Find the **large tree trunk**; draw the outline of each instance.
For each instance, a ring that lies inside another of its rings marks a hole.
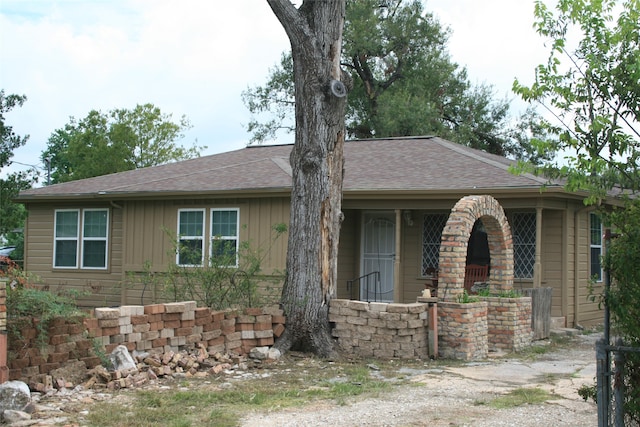
[[[287,275],[283,289],[282,302],[287,318],[287,328],[275,345],[283,352],[291,348],[312,352],[323,357],[332,357],[335,351],[329,329],[328,306],[336,291],[338,242],[342,215],[341,209],[342,185],[344,170],[343,150],[345,130],[344,119],[346,92],[339,81],[344,80],[340,67],[340,59],[345,9],[345,0],[304,1],[297,10],[289,0],[267,0],[286,31],[291,43],[294,68],[296,125],[295,144],[291,155],[292,175],[291,211],[287,258]]]

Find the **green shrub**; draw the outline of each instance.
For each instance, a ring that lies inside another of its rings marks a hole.
[[[286,225],[278,224],[272,227],[272,238],[267,247],[254,248],[251,242],[244,241],[239,244],[238,252],[227,246],[228,242],[214,238],[211,242],[211,250],[216,256],[209,259],[205,266],[181,266],[171,262],[166,271],[159,274],[151,272],[151,266],[147,263],[142,278],[130,278],[132,280],[158,284],[166,298],[175,301],[193,300],[212,309],[240,308],[253,307],[275,302],[268,300],[270,296],[259,293],[259,284],[268,287],[282,280],[280,276],[267,276],[261,273],[262,263],[277,239],[286,232]],[[199,252],[190,254],[190,248],[180,245],[180,240],[164,230],[171,237],[173,244],[169,256],[173,258],[179,249],[182,259],[193,259],[200,263],[201,256]]]
[[[619,209],[610,214],[606,219],[617,232],[617,237],[612,239],[603,259],[603,267],[611,272],[611,289],[608,295],[604,295],[601,301],[607,304],[611,312],[612,330],[619,336],[623,338],[625,345],[630,346],[640,347],[640,270],[637,265],[640,258],[640,199],[627,201],[624,209]],[[628,353],[626,357],[624,381],[626,387],[625,394],[625,414],[634,422],[640,424],[640,353]]]
[[[77,307],[75,303],[77,295],[73,294],[54,293],[49,291],[29,286],[8,286],[6,303],[7,313],[7,322],[10,334],[20,338],[20,328],[26,320],[30,325],[35,325],[38,333],[36,341],[38,346],[43,346],[47,344],[49,339],[48,332],[52,320],[56,318],[62,318],[79,321],[85,316]]]

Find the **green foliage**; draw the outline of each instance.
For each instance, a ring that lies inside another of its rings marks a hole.
[[[548,40],[551,50],[547,63],[536,67],[536,81],[528,87],[514,81],[514,91],[527,101],[540,103],[555,117],[555,121],[543,123],[549,132],[558,136],[558,141],[537,141],[538,150],[549,149],[567,151],[563,164],[552,163],[532,172],[566,180],[566,188],[571,191],[583,190],[589,193],[586,203],[595,204],[607,197],[612,189],[619,193],[621,189],[636,194],[640,189],[640,174],[638,170],[640,155],[640,0],[617,1],[613,0],[558,0],[553,11],[540,0],[535,3],[536,31]],[[621,236],[612,241],[603,261],[603,266],[611,272],[612,291],[600,297],[600,302],[610,307],[614,329],[630,345],[640,346],[640,276],[637,265],[640,254],[640,204],[636,199],[627,201],[623,209],[616,209],[606,220]],[[625,407],[627,414],[640,423],[640,361],[634,353],[627,362],[624,380],[627,385]],[[570,40],[578,40],[574,46],[570,46]]]
[[[13,199],[18,196],[19,191],[29,189],[34,181],[34,178],[30,172],[14,172],[0,179],[0,235],[6,235],[13,232],[17,229],[22,228],[27,216],[26,210],[22,204],[14,203]]]
[[[611,240],[603,259],[603,267],[610,271],[612,287],[609,293],[603,297],[610,310],[612,325],[616,333],[623,338],[626,345],[640,347],[640,270],[637,265],[640,258],[640,199],[628,200],[624,209],[614,210],[607,218],[617,232],[617,237]],[[628,353],[626,362],[624,380],[626,385],[625,408],[627,415],[636,421],[640,423],[640,354],[634,353]]]
[[[590,399],[597,403],[597,388],[595,384],[591,385],[583,384],[577,391],[578,395],[584,399],[584,401],[588,401]]]
[[[495,296],[502,298],[522,298],[523,294],[519,291],[518,290],[510,289],[511,290],[502,291],[498,292]]]
[[[527,101],[539,103],[555,117],[555,121],[544,121],[544,126],[550,134],[557,136],[558,140],[537,140],[537,150],[562,150],[567,154],[562,163],[549,163],[534,172],[553,178],[565,178],[568,190],[586,190],[591,195],[586,202],[593,203],[603,198],[608,190],[615,187],[639,191],[638,164],[640,157],[640,45],[640,1],[591,0],[587,1],[563,0],[557,1],[555,13],[539,0],[535,4],[536,31],[550,41],[551,51],[547,63],[537,66],[535,83],[528,87],[515,80],[513,90]],[[577,45],[571,48],[568,33],[578,40]]]
[[[479,297],[491,297],[492,295],[489,287],[485,287],[487,288],[480,289],[477,294],[478,294]]]
[[[303,363],[305,367],[294,367],[290,369],[273,369],[268,377],[252,379],[248,378],[235,382],[232,388],[207,387],[196,379],[178,387],[161,390],[132,390],[126,410],[122,410],[122,405],[114,400],[108,400],[95,404],[87,416],[90,425],[111,426],[144,426],[155,425],[178,426],[238,426],[247,412],[279,410],[320,403],[346,405],[356,401],[359,396],[372,397],[394,390],[394,383],[382,377],[373,377],[366,367],[356,362],[350,361],[346,364],[336,362],[329,365],[313,366]]]
[[[15,134],[12,127],[5,124],[5,114],[18,106],[20,108],[27,99],[25,95],[5,95],[4,88],[0,92],[0,168],[10,164],[10,160],[13,155],[14,150],[24,145],[28,139],[29,136],[21,137]]]
[[[485,85],[473,86],[469,81],[466,70],[451,60],[446,48],[450,30],[442,26],[432,14],[425,12],[423,2],[416,0],[397,0],[381,2],[374,0],[346,2],[346,16],[341,64],[350,77],[351,83],[347,102],[346,123],[349,138],[364,138],[435,134],[462,144],[494,153],[538,162],[540,158],[549,159],[550,152],[534,153],[529,144],[530,135],[540,136],[537,115],[532,109],[520,117],[514,126],[509,115],[509,101],[495,99],[492,86]],[[291,53],[283,54],[279,65],[271,69],[266,85],[247,89],[243,94],[243,101],[254,117],[248,125],[254,143],[274,139],[279,131],[293,131],[294,102],[293,67]]]
[[[286,224],[277,224],[272,227],[272,235],[268,246],[255,247],[248,241],[240,242],[238,252],[229,249],[225,241],[214,238],[211,242],[211,253],[216,255],[208,258],[204,266],[182,266],[172,262],[165,273],[157,274],[151,272],[151,266],[147,264],[142,279],[145,283],[159,283],[167,298],[175,301],[194,300],[212,309],[241,308],[253,307],[276,302],[280,295],[269,294],[269,285],[274,285],[280,281],[279,275],[266,276],[262,274],[262,263],[273,245],[287,230]],[[173,244],[169,256],[174,258],[179,249],[182,259],[200,259],[200,253],[189,256],[190,247],[180,246],[179,239],[173,237],[169,231],[164,232],[171,236]],[[259,283],[268,289],[259,291]]]
[[[52,184],[114,173],[186,159],[196,156],[203,147],[194,146],[188,149],[177,145],[176,141],[184,137],[183,132],[191,127],[188,121],[183,115],[177,122],[173,121],[171,115],[163,114],[159,108],[151,104],[138,105],[133,109],[115,109],[105,114],[99,111],[93,110],[84,118],[79,121],[72,117],[64,128],[55,130],[49,138],[47,149],[42,154],[42,159],[50,159]]]
[[[92,345],[93,352],[100,360],[102,366],[109,370],[113,370],[113,364],[111,359],[106,353],[103,343],[98,339],[95,338],[91,341]]]
[[[540,388],[526,388],[522,387],[510,391],[509,393],[494,399],[489,404],[493,407],[499,409],[506,409],[528,404],[542,404],[549,400],[553,397],[549,392]]]
[[[603,259],[603,266],[610,271],[612,284],[611,290],[606,300],[612,315],[612,320],[618,334],[640,346],[640,270],[637,265],[640,258],[640,200],[629,200],[624,209],[616,210],[609,216],[612,226],[618,233],[618,237],[611,240]]]
[[[466,289],[464,289],[462,294],[457,297],[457,302],[459,303],[463,303],[463,304],[479,302],[480,301],[478,297],[476,296],[472,296],[468,293]]]
[[[20,338],[20,326],[25,319],[33,320],[38,332],[37,342],[40,347],[47,345],[49,338],[48,334],[51,321],[56,318],[75,319],[79,322],[84,314],[77,308],[75,301],[78,295],[70,293],[61,293],[57,294],[49,291],[22,285],[20,281],[21,277],[15,276],[15,280],[9,280],[12,286],[8,286],[6,303],[7,313],[7,322],[10,334]]]
[[[18,172],[9,174],[3,178],[0,178],[0,236],[7,234],[22,226],[26,217],[26,211],[22,205],[14,203],[12,199],[18,195],[19,191],[30,188],[35,178],[35,171],[28,172]],[[25,95],[5,95],[4,90],[0,90],[0,169],[11,164],[11,160],[14,150],[26,144],[28,136],[21,137],[14,132],[13,128],[5,123],[5,114],[16,107],[21,107],[27,99]]]

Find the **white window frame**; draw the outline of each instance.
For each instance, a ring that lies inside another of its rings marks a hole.
[[[239,245],[240,216],[240,208],[210,208],[209,227],[210,238],[209,251],[209,258],[212,259],[213,257],[213,244],[210,243],[215,239],[226,240],[231,240],[235,241],[235,265],[227,266],[237,268],[239,261],[238,257]],[[235,212],[236,216],[236,226],[235,235],[222,235],[218,236],[213,234],[213,212],[223,212]]]
[[[109,209],[101,208],[92,208],[88,209],[82,209],[82,217],[81,240],[82,241],[80,258],[82,261],[82,269],[99,270],[104,270],[108,268],[108,262],[109,246],[108,242],[109,232]],[[100,211],[106,212],[106,222],[105,237],[86,237],[84,234],[84,227],[86,223],[86,212],[98,212]],[[85,266],[84,264],[85,260],[84,256],[85,248],[85,242],[90,241],[100,241],[105,243],[104,267]]]
[[[54,226],[53,235],[54,239],[53,250],[53,258],[52,262],[54,268],[65,269],[78,269],[78,261],[80,253],[79,249],[80,231],[81,214],[80,209],[56,209],[54,212]],[[77,212],[76,233],[75,237],[57,237],[58,213],[62,213],[64,212]],[[61,241],[76,241],[76,253],[75,262],[73,266],[60,266],[56,265],[58,242]]]
[[[600,255],[598,256],[602,257],[603,253],[603,226],[601,218],[595,213],[591,212],[589,216],[589,259],[588,268],[589,278],[592,279],[593,278],[592,269],[592,253],[595,248],[598,251]],[[600,226],[599,234],[599,243],[594,243],[591,238],[594,230],[593,225],[594,218],[597,218]],[[599,263],[600,269],[596,282],[601,283],[603,279],[604,274],[603,273],[602,262],[601,259]]]
[[[179,248],[176,248],[176,265],[183,267],[202,267],[204,264],[205,249],[206,223],[206,210],[203,208],[182,208],[178,209],[177,222],[177,237],[178,245],[181,240],[201,240],[202,244],[202,248],[201,259],[199,264],[180,264],[180,255]],[[180,235],[180,225],[181,213],[185,212],[202,212],[202,235],[198,236],[194,235]]]
[[[79,209],[58,209],[54,210],[53,251],[53,255],[52,264],[54,269],[71,269],[94,270],[108,270],[109,239],[110,227],[109,229],[110,217],[110,210],[106,208],[91,208]],[[85,213],[91,211],[105,211],[107,216],[106,223],[106,233],[105,237],[85,237],[84,233]],[[105,241],[105,254],[104,267],[89,267],[84,265],[84,253],[86,241]],[[76,233],[75,237],[57,237],[58,213],[62,212],[77,212]],[[71,266],[56,265],[58,241],[75,241],[76,250],[75,263]]]

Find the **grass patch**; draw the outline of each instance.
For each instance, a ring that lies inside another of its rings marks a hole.
[[[360,364],[345,364],[332,366],[318,365],[311,369],[278,371],[265,378],[245,379],[221,387],[221,384],[200,384],[197,379],[185,384],[175,384],[176,389],[162,390],[137,390],[127,394],[124,405],[120,399],[94,405],[85,420],[89,426],[119,427],[141,427],[151,425],[159,425],[175,427],[190,426],[214,426],[231,427],[239,425],[242,416],[253,410],[274,410],[305,405],[315,401],[327,400],[343,406],[358,396],[372,396],[392,388],[392,384],[384,379],[372,376],[369,368]]]
[[[527,404],[534,405],[543,403],[552,398],[552,396],[548,391],[538,388],[522,388],[522,387],[513,390],[502,396],[496,398],[488,402],[489,406],[498,409],[504,409],[511,408]]]

